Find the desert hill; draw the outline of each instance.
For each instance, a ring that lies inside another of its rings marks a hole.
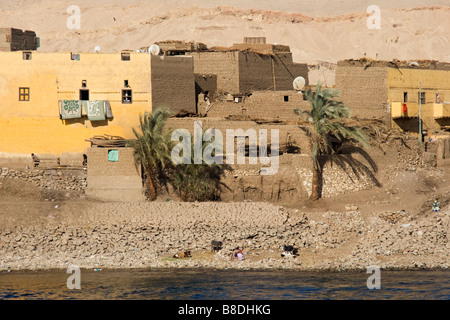
[[[81,28],[77,30],[68,30],[66,21],[71,15],[66,11],[73,1],[33,0],[2,0],[0,4],[0,27],[12,27],[34,30],[41,39],[41,52],[68,51],[92,52],[97,45],[106,53],[129,49],[135,50],[161,40],[179,40],[204,42],[209,46],[226,46],[241,42],[245,36],[265,36],[268,42],[290,45],[295,61],[316,64],[324,61],[334,63],[342,59],[367,57],[389,60],[431,59],[450,62],[450,8],[447,0],[421,1],[417,0],[377,1],[377,5],[381,8],[381,29],[371,30],[367,28],[368,7],[374,1],[340,1],[318,0],[313,2],[304,0],[255,0],[243,1],[194,0],[190,1],[158,0],[131,1],[119,0],[78,0],[77,4],[81,10]],[[322,68],[321,76],[325,76],[325,72]]]

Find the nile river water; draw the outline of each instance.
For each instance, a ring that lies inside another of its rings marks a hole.
[[[142,300],[181,300],[293,300],[312,299],[316,300],[329,299],[375,299],[379,300],[392,299],[429,299],[450,300],[450,270],[428,271],[380,271],[381,288],[369,290],[367,286],[367,279],[371,275],[361,271],[349,272],[326,272],[280,271],[228,270],[182,269],[170,270],[154,269],[150,270],[81,270],[80,279],[81,289],[68,289],[67,280],[70,275],[63,270],[56,271],[28,272],[13,271],[0,273],[0,299],[37,299],[54,300],[60,299],[99,300],[125,299]]]

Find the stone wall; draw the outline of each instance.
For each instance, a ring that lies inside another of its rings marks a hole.
[[[0,178],[9,179],[14,179],[32,183],[36,186],[43,189],[61,191],[78,191],[83,193],[87,186],[87,179],[86,171],[83,169],[67,170],[69,169],[46,169],[44,170],[38,169],[20,170],[10,169],[5,167],[1,169]]]
[[[227,201],[240,201],[248,199],[254,201],[266,201],[288,203],[294,203],[306,199],[311,195],[312,173],[312,161],[309,155],[303,154],[284,154],[280,156],[280,164],[278,172],[274,175],[270,176],[264,176],[260,175],[260,170],[261,166],[251,165],[239,166],[225,177],[224,182],[229,189],[223,188],[222,200]],[[377,186],[377,182],[375,178],[375,172],[370,173],[372,168],[364,160],[357,156],[353,156],[360,161],[360,165],[355,165],[355,163],[350,161],[345,161],[348,157],[348,155],[335,156],[334,161],[328,161],[323,168],[322,197],[331,197],[352,192],[363,190],[367,190]],[[339,163],[336,157],[342,157]]]

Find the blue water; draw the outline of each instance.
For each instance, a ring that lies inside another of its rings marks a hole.
[[[306,299],[321,300],[325,299],[342,300],[356,299],[361,300],[413,299],[450,300],[450,270],[430,271],[419,270],[415,271],[381,271],[381,289],[367,289],[367,278],[371,275],[361,271],[347,272],[264,271],[210,270],[198,269],[176,270],[105,270],[97,272],[90,270],[81,270],[81,289],[68,290],[66,282],[69,275],[65,271],[25,272],[0,272],[0,300],[10,299],[57,300],[61,299],[94,300],[128,299],[137,300],[260,300],[299,300]]]

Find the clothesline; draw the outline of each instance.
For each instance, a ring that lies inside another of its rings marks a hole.
[[[82,100],[61,100],[59,103],[60,114],[60,118],[64,120],[69,119],[79,119],[86,115],[90,121],[102,121],[113,118],[111,106],[108,100],[80,101]]]

